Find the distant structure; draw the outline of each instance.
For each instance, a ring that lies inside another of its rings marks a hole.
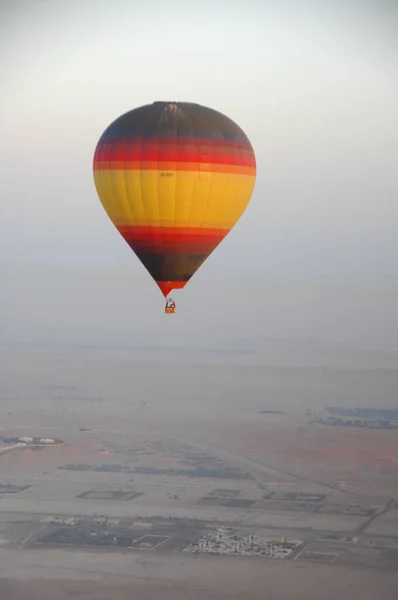
[[[62,440],[56,438],[44,437],[40,437],[22,436],[20,437],[4,438],[0,437],[0,443],[7,444],[20,445],[21,447],[29,445],[32,446],[44,446],[64,444]]]
[[[342,426],[359,427],[371,429],[398,429],[398,409],[368,408],[356,408],[336,407],[326,407],[321,413],[311,413],[307,414],[311,423],[317,423],[334,426]]]
[[[184,548],[184,552],[231,555],[248,556],[259,556],[280,559],[284,559],[292,557],[299,549],[303,544],[303,540],[288,540],[283,537],[277,540],[266,538],[255,538],[254,533],[247,536],[240,536],[235,533],[234,530],[221,527],[210,533],[205,535],[197,541]]]

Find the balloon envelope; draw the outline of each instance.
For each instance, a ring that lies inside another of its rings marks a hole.
[[[94,179],[98,195],[108,215],[120,233],[152,276],[165,296],[173,289],[183,288],[193,275],[238,221],[249,201],[255,185],[256,167],[254,151],[245,133],[231,119],[214,110],[194,103],[156,102],[131,111],[119,117],[104,131],[96,147],[94,158]]]

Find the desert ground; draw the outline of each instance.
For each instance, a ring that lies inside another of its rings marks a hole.
[[[394,406],[393,393],[398,374],[392,369],[334,369],[281,366],[238,365],[222,358],[198,360],[184,356],[178,361],[130,352],[12,348],[1,355],[0,462],[0,598],[58,600],[77,596],[87,600],[214,598],[284,600],[347,600],[352,598],[394,600],[398,593],[398,430],[330,426],[312,422],[307,412],[332,404],[372,406],[376,391],[385,395],[385,407]],[[300,540],[300,548],[283,561],[272,557],[185,552],[186,547],[221,527],[243,537],[253,535],[260,540]],[[27,440],[54,439],[53,443],[14,443],[20,438]]]

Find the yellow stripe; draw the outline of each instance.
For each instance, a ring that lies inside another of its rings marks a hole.
[[[255,176],[232,173],[214,173],[204,170],[198,171],[170,171],[164,172],[152,170],[95,170],[94,175],[95,183],[99,197],[110,219],[117,225],[135,225],[220,228],[230,229],[237,221],[245,209],[250,199],[255,183]]]

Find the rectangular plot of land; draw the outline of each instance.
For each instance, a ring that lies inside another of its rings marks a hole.
[[[382,552],[382,559],[390,565],[395,569],[398,570],[398,549],[389,548],[387,549],[383,549]]]
[[[225,504],[225,498],[211,497],[202,497],[197,503],[198,505],[215,506],[224,506]]]
[[[92,546],[101,547],[128,548],[133,541],[130,533],[114,533],[110,531],[92,530],[86,530],[68,527],[62,527],[57,530],[39,539],[37,543],[46,544],[62,545],[80,547],[88,547]]]
[[[115,500],[128,501],[133,499],[143,494],[139,492],[130,491],[116,490],[89,490],[77,496],[77,498],[83,499],[100,500]]]
[[[153,535],[145,535],[135,540],[129,548],[132,549],[143,549],[152,550],[167,542],[167,541],[172,539],[171,536]]]
[[[36,543],[58,545],[81,547],[106,547],[115,549],[119,549],[152,550],[161,546],[167,542],[173,539],[172,536],[156,535],[134,536],[131,531],[117,531],[104,528],[85,529],[81,528],[62,527],[38,540]]]
[[[315,504],[313,503],[287,502],[275,500],[271,499],[272,500],[263,500],[259,501],[254,504],[253,509],[267,510],[284,511],[299,512],[313,512]]]
[[[334,542],[348,544],[355,544],[357,543],[359,538],[356,536],[350,536],[330,533],[330,534],[321,533],[317,539],[323,541]]]
[[[32,486],[26,485],[22,485],[4,484],[0,484],[0,494],[2,495],[6,495],[17,494],[22,492],[28,489]]]
[[[279,491],[281,492],[271,492],[264,495],[264,499],[266,500],[270,499],[274,500],[278,500],[288,502],[316,503],[318,503],[322,501],[326,498],[326,494],[319,494],[287,492]]]
[[[230,489],[217,488],[210,493],[209,496],[214,497],[218,497],[233,498],[237,496],[240,492],[240,490]]]
[[[236,508],[248,508],[252,506],[255,502],[254,500],[234,498],[227,501],[223,504],[223,506]]]
[[[303,559],[321,563],[332,563],[337,561],[339,557],[339,553],[327,552],[306,551],[304,550],[297,555],[295,559]]]
[[[316,512],[331,514],[336,514],[356,516],[366,516],[370,517],[374,513],[374,509],[369,509],[356,505],[327,504],[319,506],[316,510]]]
[[[210,497],[203,497],[196,503],[200,505],[213,506],[225,507],[236,508],[248,508],[252,506],[255,502],[255,500],[232,498]]]

